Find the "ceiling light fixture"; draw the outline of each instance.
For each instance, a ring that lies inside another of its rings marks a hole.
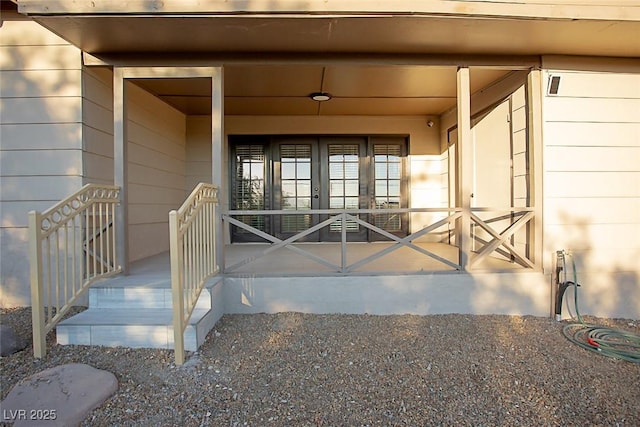
[[[323,92],[314,92],[309,95],[310,98],[315,101],[321,102],[330,100],[332,97],[329,93]]]

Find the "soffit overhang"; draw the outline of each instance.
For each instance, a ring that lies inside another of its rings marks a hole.
[[[15,0],[20,13],[27,15],[88,53],[167,52],[271,52],[384,53],[506,55],[543,55],[547,54],[640,57],[640,4],[635,0],[495,0],[491,1],[431,0],[396,0],[392,2],[365,0],[237,0],[215,1],[180,0]]]
[[[18,10],[89,54],[84,57],[103,64],[133,66],[180,65],[225,65],[225,109],[227,114],[410,115],[440,114],[455,105],[455,68],[459,65],[476,66],[472,73],[472,93],[504,78],[509,72],[538,66],[542,55],[570,55],[637,58],[640,54],[640,6],[609,7],[626,0],[608,2],[557,0],[553,6],[542,0],[518,1],[458,1],[438,0],[382,2],[347,0],[246,1],[228,0],[224,2],[178,0],[150,1],[18,0]],[[187,114],[205,114],[209,106],[201,82],[194,81],[183,87],[176,81],[141,81],[137,83]],[[331,91],[336,99],[322,105],[308,100],[307,94],[319,90]]]

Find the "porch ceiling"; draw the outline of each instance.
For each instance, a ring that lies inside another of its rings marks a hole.
[[[225,113],[229,115],[437,115],[456,105],[456,67],[418,66],[292,65],[261,65],[255,66],[231,65],[225,67]],[[211,112],[209,79],[136,79],[136,84],[188,115],[205,115]],[[471,91],[475,92],[506,75],[510,71],[499,69],[472,68],[471,73]],[[307,95],[319,91],[329,92],[333,97],[329,102],[318,102],[311,100]]]

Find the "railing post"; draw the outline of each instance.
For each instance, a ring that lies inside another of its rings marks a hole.
[[[340,214],[341,218],[341,273],[344,273],[346,271],[347,261],[347,245],[346,247],[347,239],[347,233],[346,222],[347,216],[345,212]]]
[[[173,316],[174,344],[175,361],[176,365],[182,365],[185,360],[183,327],[184,307],[184,295],[182,287],[182,246],[180,241],[178,217],[178,212],[174,210],[169,213],[170,249],[171,281],[172,289]]]
[[[31,293],[32,315],[33,343],[34,357],[41,358],[45,356],[46,352],[46,337],[43,302],[42,269],[42,246],[40,234],[41,214],[36,211],[30,211],[28,221],[28,232],[29,244]]]

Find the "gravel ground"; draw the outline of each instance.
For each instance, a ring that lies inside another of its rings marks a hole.
[[[49,353],[44,360],[35,360],[30,349],[0,359],[2,399],[21,378],[62,363],[80,362],[115,373],[119,383],[119,392],[88,416],[83,425],[174,426],[299,426],[536,425],[577,425],[640,426],[640,365],[604,357],[580,348],[564,338],[561,324],[547,318],[506,316],[434,315],[430,316],[314,315],[285,313],[272,315],[227,315],[220,321],[198,353],[190,353],[188,362],[180,368],[173,364],[173,351],[55,345],[54,333],[49,336]],[[13,326],[30,340],[30,311],[25,309],[0,310],[1,322]],[[587,318],[592,322],[640,333],[640,321]]]

